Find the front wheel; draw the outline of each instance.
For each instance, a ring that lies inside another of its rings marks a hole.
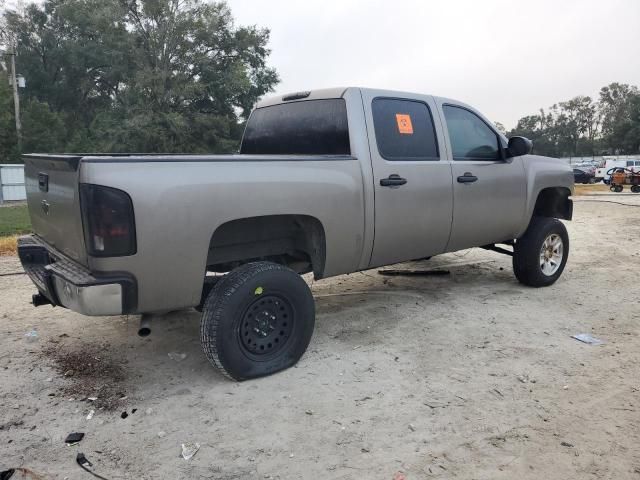
[[[523,284],[534,287],[548,286],[554,283],[561,275],[565,267],[569,252],[569,240],[567,230],[563,223],[556,219],[545,217],[534,217],[524,235],[514,243],[513,267],[516,278]]]
[[[221,279],[212,290],[205,303],[201,323],[201,343],[207,359],[229,378],[239,381],[269,375],[293,366],[303,355],[311,339],[315,321],[314,299],[306,282],[295,272],[284,266],[268,262],[255,262],[240,266]]]

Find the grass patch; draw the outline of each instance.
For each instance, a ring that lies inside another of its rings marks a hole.
[[[18,206],[14,206],[0,207],[0,237],[12,236],[31,232],[31,224],[26,204]]]

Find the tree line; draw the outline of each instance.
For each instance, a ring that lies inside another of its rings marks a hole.
[[[514,128],[507,135],[521,135],[533,140],[535,154],[557,157],[626,154],[640,154],[640,92],[636,86],[618,83],[613,83],[600,89],[598,101],[588,96],[578,96],[570,100],[553,105],[546,110],[540,109],[539,114],[522,117]]]
[[[47,0],[40,5],[32,4],[20,11],[5,10],[0,17],[1,49],[16,51],[17,72],[26,78],[27,88],[21,89],[22,152],[160,152],[219,153],[232,151],[237,147],[245,121],[257,100],[277,84],[279,75],[267,65],[269,30],[253,26],[236,26],[227,3],[199,0]],[[0,72],[0,161],[17,161],[20,154],[14,125],[13,96],[8,80],[8,62],[3,62]]]
[[[18,70],[27,80],[27,88],[21,90],[22,152],[148,152],[227,153],[237,149],[246,119],[258,99],[273,89],[279,80],[276,71],[267,65],[269,30],[253,26],[236,26],[227,3],[202,0],[46,0],[40,4],[32,4],[20,11],[5,10],[0,16],[0,49],[15,50]],[[580,156],[610,154],[634,154],[640,152],[640,92],[636,86],[613,83],[601,89],[597,100],[584,96],[579,96],[520,119],[508,135],[522,135],[534,140],[534,153],[551,156]],[[7,62],[0,62],[0,162],[19,161],[20,151],[15,133],[12,91],[8,83]]]

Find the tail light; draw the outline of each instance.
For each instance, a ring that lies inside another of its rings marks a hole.
[[[111,257],[132,255],[136,253],[136,239],[133,207],[131,199],[126,192],[114,188],[90,184],[80,184],[80,201],[82,213],[85,243],[89,255],[99,257]]]

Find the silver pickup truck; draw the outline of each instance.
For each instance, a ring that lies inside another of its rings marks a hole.
[[[562,273],[569,253],[569,235],[559,219],[572,219],[573,174],[571,168],[560,160],[531,155],[532,142],[522,137],[505,138],[476,109],[457,101],[428,95],[358,88],[340,88],[297,93],[263,101],[250,115],[238,155],[193,155],[101,154],[25,155],[27,199],[35,234],[19,239],[19,257],[39,292],[33,296],[33,305],[54,304],[87,315],[142,314],[143,324],[153,314],[194,307],[202,310],[201,339],[206,357],[226,375],[238,381],[270,374],[296,364],[310,343],[315,319],[313,296],[300,274],[311,272],[319,279],[473,247],[484,247],[512,255],[515,275],[520,282],[535,287],[552,285]]]

